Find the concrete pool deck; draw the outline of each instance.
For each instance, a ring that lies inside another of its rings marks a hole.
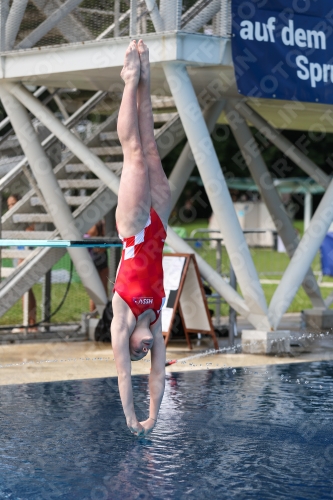
[[[24,343],[0,344],[0,385],[6,385],[110,377],[116,377],[116,370],[111,345],[87,341],[69,342],[59,341]],[[284,329],[288,328],[293,331],[293,338],[300,338],[291,342],[291,354],[285,357],[236,353],[228,347],[228,340],[224,338],[218,338],[220,349],[227,349],[222,353],[207,355],[190,360],[185,363],[176,363],[166,368],[166,373],[185,371],[215,369],[231,367],[247,367],[265,365],[308,362],[314,361],[333,360],[333,333],[321,332],[312,333],[300,328],[299,321],[299,315],[285,315],[282,325]],[[199,341],[193,340],[193,351],[189,350],[185,341],[172,341],[167,347],[167,359],[180,359],[204,352],[212,348],[210,341],[206,340]],[[149,374],[150,368],[150,359],[148,358],[132,364],[132,375]],[[239,330],[249,327],[240,320],[237,325]],[[234,342],[240,345],[240,336]]]

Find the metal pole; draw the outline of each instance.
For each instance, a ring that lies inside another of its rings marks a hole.
[[[330,177],[327,175],[313,162],[293,144],[275,129],[254,110],[244,102],[235,101],[234,106],[243,117],[245,120],[249,120],[268,140],[278,148],[298,166],[317,182],[320,185],[326,189],[330,182]]]
[[[69,240],[60,240],[56,239],[50,240],[43,240],[31,239],[25,238],[27,239],[6,239],[0,240],[0,247],[5,246],[24,246],[39,247],[62,248],[102,248],[106,249],[111,248],[122,248],[122,244],[118,238],[114,238],[112,242],[99,239]]]
[[[96,41],[103,39],[110,33],[114,30],[115,30],[115,22],[114,22],[99,35],[96,37]],[[121,15],[118,19],[118,25],[129,17],[131,12],[131,9],[128,9],[126,12]],[[119,32],[118,35],[119,37]]]
[[[304,278],[324,238],[333,219],[333,180],[323,197],[311,221],[308,229],[305,233],[296,250],[272,298],[269,308],[269,315],[273,327],[276,328],[283,314],[288,308]]]
[[[0,239],[2,239],[2,192],[0,192]],[[1,287],[2,275],[2,247],[0,247],[0,285]]]
[[[216,26],[214,34],[225,38],[229,38],[231,34],[231,4],[230,0],[220,0],[221,4],[220,11],[216,15],[216,19],[215,26]]]
[[[217,238],[216,241],[216,269],[217,273],[221,276],[222,253],[222,248],[221,239]],[[216,328],[218,329],[220,326],[221,306],[221,300],[220,295],[216,300]]]
[[[212,267],[181,238],[169,227],[168,227],[166,243],[175,251],[181,253],[191,253],[195,255],[201,276],[240,314],[248,320],[256,329],[265,331],[270,330],[270,326],[267,317],[256,313],[248,307],[244,300]]]
[[[10,122],[9,118],[7,117],[0,122],[0,130],[1,130],[7,126]],[[46,87],[39,87],[33,94],[34,96],[39,97],[46,89]]]
[[[308,228],[310,224],[312,215],[312,204],[313,198],[311,192],[306,192],[305,194],[304,207],[304,230],[305,232]]]
[[[6,23],[8,18],[9,8],[9,0],[0,0],[0,52],[4,52],[6,49]],[[2,73],[2,69],[1,67],[1,71]]]
[[[180,0],[160,0],[160,13],[162,20],[163,18],[163,23],[164,31],[172,31],[180,29],[181,15],[181,4]]]
[[[55,94],[53,97],[54,102],[55,102],[59,109],[63,117],[64,121],[68,121],[70,119],[70,115],[69,115],[63,102],[58,94]],[[79,134],[74,128],[70,130],[73,134],[79,138],[80,138]],[[47,89],[51,92],[53,92],[53,89]]]
[[[160,12],[156,3],[156,0],[145,0],[146,5],[152,21],[156,32],[161,32],[164,30],[164,26],[162,16],[161,18]]]
[[[18,32],[20,28],[20,25],[25,13],[26,7],[28,3],[28,0],[13,0],[13,1],[8,17],[6,24],[5,43],[6,50],[10,50],[13,49]]]
[[[195,165],[195,161],[191,151],[191,148],[188,141],[184,147],[169,177],[169,182],[171,190],[171,207],[175,206],[190,176]],[[205,109],[203,115],[206,122],[209,133],[211,134],[218,118],[223,110],[226,100],[216,101],[209,104]]]
[[[183,0],[177,0],[176,5],[176,9],[175,13],[176,17],[175,23],[175,27],[174,29],[178,31],[179,30],[181,29],[181,20],[183,5]]]
[[[325,300],[325,305],[328,309],[333,302],[333,291]]]
[[[29,325],[29,291],[28,291],[24,293],[23,298],[23,321],[22,323],[27,329]]]
[[[197,32],[201,28],[208,22],[220,11],[221,7],[221,0],[211,0],[208,2],[205,0],[200,0],[194,4],[192,8],[185,12],[182,17],[181,25],[181,29],[190,32]]]
[[[214,213],[215,213],[229,256],[236,273],[243,295],[248,306],[254,313],[263,316],[268,325],[266,300],[250,253],[235,211],[226,182],[211,139],[204,120],[190,79],[183,63],[164,63],[164,71],[190,144],[192,151]]]
[[[252,176],[257,185],[274,222],[288,254],[291,259],[299,242],[298,236],[286,211],[276,188],[272,177],[262,157],[256,142],[246,122],[239,114],[237,110],[228,104],[227,109],[227,116],[230,126]],[[311,269],[308,269],[303,285],[305,291],[315,307],[325,307],[321,293],[315,277]]]
[[[17,45],[17,49],[23,49],[30,48],[36,44],[39,40],[53,28],[66,16],[83,0],[67,0],[56,10],[49,15],[46,20],[42,23]]]
[[[230,305],[229,310],[229,344],[230,346],[234,346],[234,338],[236,334],[237,336],[237,316],[235,308],[234,310]],[[229,282],[231,287],[235,290],[237,290],[237,281],[236,276],[233,269],[231,265],[230,266],[230,280]]]
[[[57,105],[62,115],[64,120],[68,120],[70,116],[67,111],[66,108],[61,99],[58,95],[54,95],[53,99]]]
[[[115,281],[116,276],[119,263],[121,258],[121,254],[122,250],[121,247],[113,247],[109,249],[109,270],[110,288]],[[118,237],[115,220],[116,208],[117,207],[113,207],[104,217],[105,221],[105,237],[109,238],[110,237]]]
[[[26,110],[15,97],[8,93],[4,85],[0,86],[0,95],[1,99],[13,126],[14,130],[28,160],[48,208],[48,212],[52,214],[55,225],[59,231],[63,239],[81,239],[81,235],[75,225],[75,221],[67,204],[64,196],[55,177],[51,163],[42,148],[36,133],[30,122],[28,114]],[[92,299],[100,310],[102,312],[107,299],[104,289],[96,269],[87,250],[83,248],[69,248],[68,250],[83,284]],[[28,135],[29,141],[25,140]]]
[[[45,275],[43,285],[43,299],[42,318],[43,320],[49,318],[51,314],[51,270],[49,270]],[[49,332],[51,328],[47,325],[46,327],[45,325],[45,331]]]
[[[118,37],[119,35],[119,25],[120,7],[120,0],[114,0],[114,37]]]
[[[135,37],[137,33],[137,0],[130,0],[130,37]]]

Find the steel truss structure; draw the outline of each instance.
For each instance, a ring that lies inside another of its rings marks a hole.
[[[145,0],[89,2],[77,0],[0,0],[0,96],[8,117],[0,124],[0,130],[11,125],[19,154],[10,158],[8,171],[0,181],[0,191],[24,185],[22,199],[2,217],[2,238],[68,239],[77,241],[93,224],[110,213],[116,204],[122,155],[116,131],[117,112],[122,89],[120,74],[125,50],[131,37],[144,38],[149,45],[152,68],[151,85],[155,110],[156,138],[162,159],[186,136],[187,142],[170,176],[173,206],[177,201],[196,163],[221,232],[241,290],[241,296],[201,258],[197,256],[200,273],[229,304],[258,330],[275,330],[301,284],[315,308],[327,308],[311,270],[311,263],[333,219],[333,185],[331,179],[298,148],[289,142],[277,129],[284,128],[308,130],[316,120],[321,123],[325,120],[326,131],[333,132],[332,108],[314,104],[268,101],[257,97],[242,99],[236,88],[234,71],[241,71],[242,62],[235,68],[231,58],[231,17],[230,0]],[[290,256],[290,263],[268,307],[260,282],[241,228],[210,136],[218,119],[229,124],[253,178],[258,187]],[[322,186],[326,192],[302,240],[298,240],[249,125],[253,126]],[[0,284],[0,316],[5,312],[63,256],[65,250],[57,247],[29,250],[23,263]],[[68,249],[78,273],[90,296],[102,311],[107,299],[99,277],[86,249]],[[74,126],[95,109],[105,109],[107,117],[87,138],[81,138]],[[90,97],[71,114],[62,94],[76,90],[91,92]],[[194,251],[169,226],[167,243],[177,252],[185,253]],[[62,116],[62,120],[56,117],[42,98],[46,88]],[[5,151],[10,136],[7,132],[0,140],[0,147]],[[24,226],[34,222],[36,230],[25,235]],[[160,111],[176,107],[177,113]],[[13,250],[2,250],[9,258]],[[87,194],[76,193],[83,188]]]

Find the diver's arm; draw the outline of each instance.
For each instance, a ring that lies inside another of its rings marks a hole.
[[[161,319],[159,319],[153,332],[154,336],[154,343],[151,352],[151,370],[149,378],[150,402],[149,418],[145,422],[140,422],[144,428],[145,432],[145,435],[149,434],[153,429],[157,421],[158,415],[164,392],[165,384],[165,363],[166,359],[164,339],[162,333]]]
[[[129,349],[129,337],[127,329],[122,324],[122,328],[117,327],[117,324],[114,319],[111,326],[112,345],[118,376],[118,383],[120,396],[127,424],[127,425],[132,432],[138,435],[143,435],[144,431],[141,425],[138,421],[136,417],[133,400],[133,394],[131,378],[131,363]]]
[[[161,329],[154,337],[154,344],[151,350],[151,370],[149,378],[150,402],[150,409],[149,416],[157,421],[158,414],[164,393],[165,383],[165,371],[166,353],[164,340]]]

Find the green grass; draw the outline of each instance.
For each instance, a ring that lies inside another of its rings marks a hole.
[[[68,322],[76,322],[81,320],[81,314],[89,311],[89,299],[87,293],[84,288],[76,271],[73,269],[72,281],[70,287],[66,300],[58,312],[52,317],[51,322],[57,323]],[[23,323],[23,312],[22,301],[21,299],[0,318],[0,326],[20,324],[19,325]],[[64,296],[67,285],[66,283],[55,283],[51,285],[51,314],[58,306]],[[33,286],[33,290],[36,298],[37,308],[36,314],[38,322],[42,320],[42,303],[43,285],[38,283]],[[52,270],[57,270],[64,269],[70,272],[70,258],[67,253],[53,266]],[[3,267],[12,267],[13,263],[12,259],[3,259]]]
[[[51,320],[52,323],[73,322],[81,321],[81,314],[89,311],[89,299],[86,291],[81,283],[71,283],[70,289],[66,299],[62,307]],[[23,320],[22,303],[21,298],[15,305],[0,318],[0,325],[7,325],[22,324]],[[52,284],[51,293],[51,314],[58,307],[64,296],[67,285],[62,283],[58,284]],[[36,298],[37,308],[37,322],[42,320],[42,284],[36,284],[32,288]]]
[[[276,280],[280,280],[289,263],[289,257],[284,253],[280,253],[269,248],[249,248],[252,258],[260,279]],[[304,309],[312,307],[310,300],[301,286],[287,312],[299,312]],[[188,243],[216,270],[216,251],[210,247],[209,243],[203,243],[203,245],[198,247],[195,243]],[[208,227],[208,219],[199,219],[191,223],[183,225],[189,238],[192,231],[196,229]],[[228,256],[225,247],[222,247],[222,275],[228,279],[230,264]],[[276,284],[262,284],[267,303],[269,303],[278,285]],[[315,258],[312,266],[313,272],[319,273],[321,269],[319,252]],[[303,231],[303,221],[294,221],[294,226],[302,237]],[[333,288],[320,288],[324,299],[333,291]],[[228,315],[228,305],[223,305],[221,311],[223,315]],[[323,281],[328,282],[333,282],[333,278],[325,276]]]
[[[181,227],[185,228],[187,235],[187,237],[190,237],[191,232],[196,229],[202,228],[204,229],[208,228],[208,219],[196,219],[196,220],[190,223],[186,224],[182,224]]]
[[[185,223],[181,225],[181,226],[185,228],[189,237],[192,230],[200,228],[208,228],[208,219],[196,219],[196,220],[192,222],[187,224]],[[293,225],[298,232],[299,232],[300,236],[302,236],[304,232],[303,227],[304,227],[303,220],[293,220]]]
[[[310,309],[313,307],[308,297],[304,291],[302,287],[301,287],[296,295],[287,312],[299,312],[305,309]],[[267,302],[269,303],[278,285],[263,285],[263,288]],[[322,295],[324,299],[333,292],[333,288],[321,288]]]
[[[257,271],[261,279],[280,279],[289,263],[289,258],[286,253],[281,253],[269,248],[255,248],[251,247],[250,252]],[[216,249],[211,248],[211,242],[195,242],[189,241],[189,245],[193,247],[198,254],[202,257],[216,270]],[[226,250],[224,246],[222,246],[222,274],[229,275],[230,263],[229,258]],[[319,254],[317,254],[313,263],[312,267],[315,272],[320,272],[320,259]],[[330,281],[333,279],[325,277],[325,281]]]
[[[294,228],[297,230],[300,236],[303,236],[304,232],[304,221],[302,220],[294,220],[293,223]]]
[[[89,311],[89,297],[80,280],[80,279],[74,267],[69,292],[64,303],[58,312],[52,317],[51,322],[54,323],[77,322],[81,321],[81,314]],[[22,324],[23,318],[22,300],[21,299],[0,318],[0,326]],[[55,311],[64,296],[67,287],[67,283],[55,283],[51,285],[51,313]],[[42,321],[42,302],[43,284],[35,284],[32,288],[36,297],[37,309],[37,322]],[[70,258],[67,253],[53,266],[52,270],[57,270],[64,269],[70,272]],[[3,267],[12,267],[13,263],[12,259],[3,259]]]

